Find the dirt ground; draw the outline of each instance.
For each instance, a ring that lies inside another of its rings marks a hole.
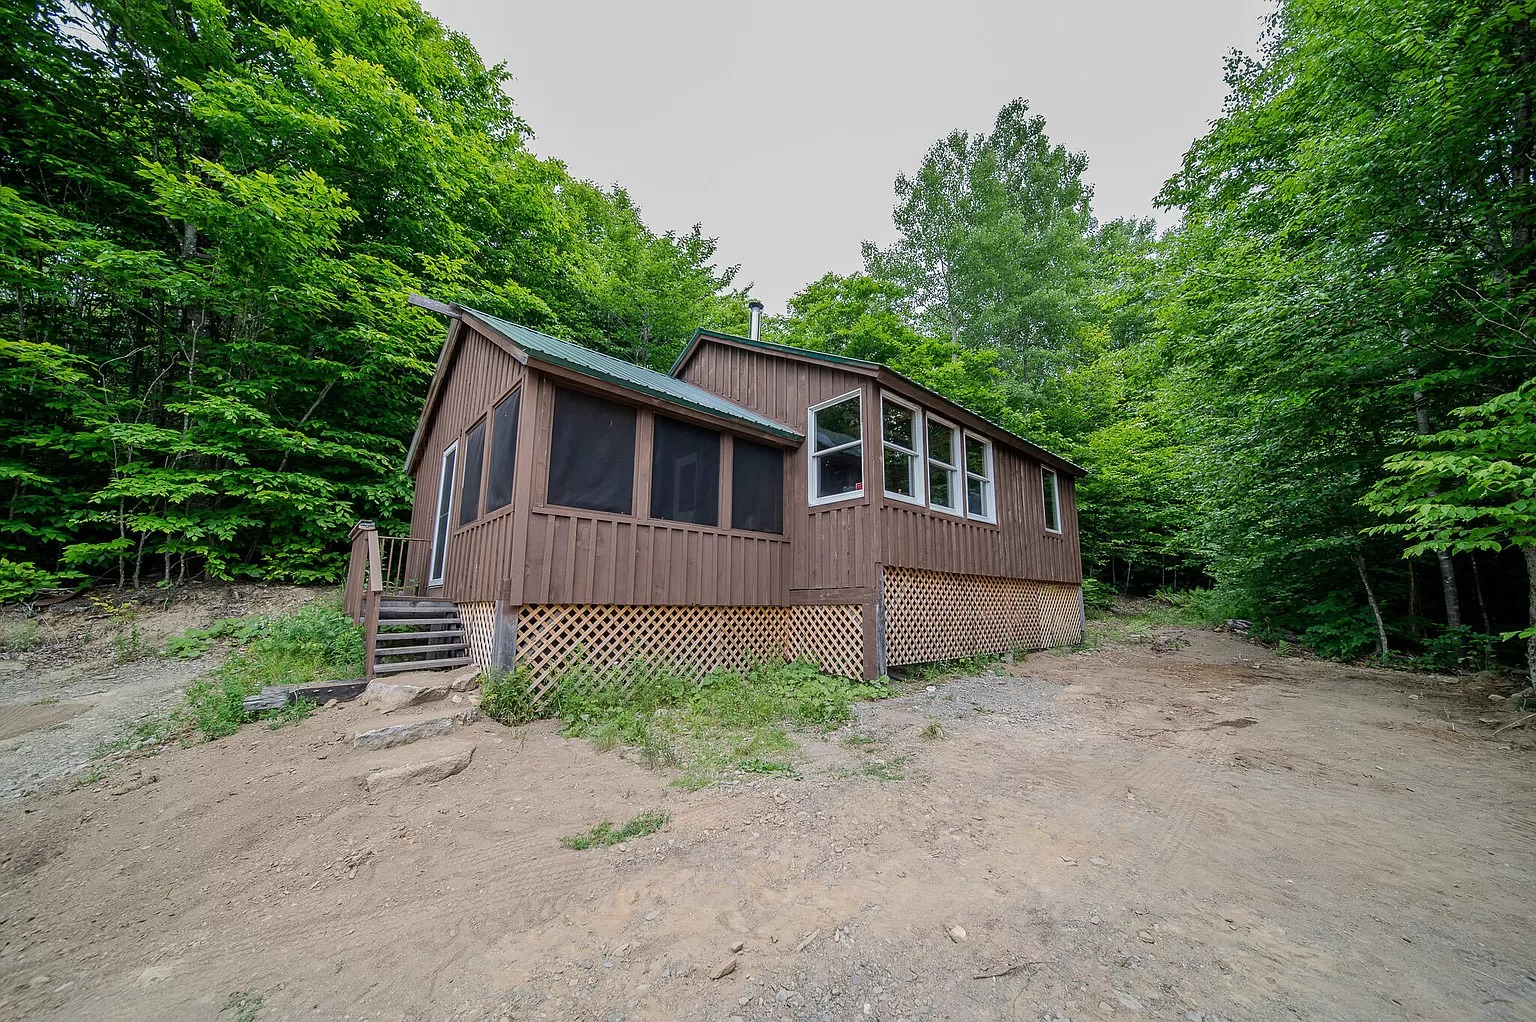
[[[151,591],[135,596],[78,597],[31,614],[15,606],[0,612],[0,720],[0,800],[29,793],[52,780],[85,772],[103,744],[120,738],[132,724],[177,705],[188,682],[217,664],[215,658],[183,659],[159,657],[168,639],[222,618],[286,612],[314,600],[320,590],[280,586],[187,585],[164,593]]]
[[[516,732],[482,720],[455,737],[476,744],[471,766],[441,783],[367,795],[359,776],[433,742],[371,754],[351,749],[352,733],[380,722],[373,709],[344,704],[282,731],[253,725],[229,740],[142,759],[83,789],[60,782],[0,809],[0,1017],[37,1019],[1026,1019],[1047,1020],[1536,1019],[1536,801],[1530,740],[1517,730],[1496,736],[1438,679],[1284,658],[1228,635],[1190,630],[1154,643],[1036,656],[1001,673],[958,679],[860,708],[858,721],[824,740],[808,738],[801,778],[757,778],[692,793],[670,786],[668,776],[539,724]],[[663,831],[610,849],[568,851],[558,837],[655,807],[672,815]]]

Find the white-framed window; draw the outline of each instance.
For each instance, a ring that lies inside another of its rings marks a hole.
[[[814,506],[863,496],[862,413],[861,392],[854,391],[810,408],[808,431],[812,444],[812,453],[809,459],[808,502]]]
[[[881,425],[883,486],[885,496],[922,506],[924,502],[924,482],[922,468],[922,432],[923,414],[918,407],[890,394],[881,394]]]
[[[441,585],[443,581],[448,541],[451,528],[455,476],[457,467],[458,445],[457,441],[447,447],[442,456],[438,497],[434,522],[432,547],[429,570],[429,586]]]
[[[966,431],[963,439],[966,492],[965,496],[967,517],[991,523],[996,521],[992,442]]]
[[[1042,492],[1045,527],[1049,532],[1061,533],[1059,482],[1058,474],[1054,469],[1042,468]]]
[[[954,424],[936,417],[930,413],[926,418],[928,503],[934,510],[961,516],[960,448],[961,432]]]

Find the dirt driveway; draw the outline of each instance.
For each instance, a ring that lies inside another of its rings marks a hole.
[[[689,794],[643,766],[538,725],[518,733],[481,721],[457,736],[476,743],[472,765],[441,784],[365,795],[357,779],[378,757],[352,750],[350,734],[379,720],[367,707],[341,706],[281,732],[254,727],[220,743],[148,758],[93,787],[11,800],[0,812],[0,1016],[45,1019],[888,1019],[1536,1019],[1536,806],[1530,750],[1469,734],[1429,679],[1284,659],[1225,635],[1190,632],[1188,647],[1160,653],[1145,645],[1033,658],[1007,675],[965,678],[861,709],[860,721],[824,741],[809,739],[801,778],[760,778]],[[558,836],[653,807],[672,814],[664,831],[612,849],[569,851]]]

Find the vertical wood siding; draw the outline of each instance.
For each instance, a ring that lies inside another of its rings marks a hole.
[[[995,527],[887,499],[881,507],[882,563],[892,566],[973,575],[986,575],[1080,584],[1082,576],[1073,478],[1058,472],[1062,532],[1058,535],[1045,530],[1040,463],[994,441],[995,486],[998,522]]]
[[[443,391],[425,437],[415,483],[415,496],[410,535],[428,542],[412,544],[406,578],[418,580],[418,592],[429,592],[426,585],[443,452],[525,378],[525,368],[502,348],[463,325],[451,365],[442,366]],[[462,477],[454,484],[455,510],[452,519],[443,586],[430,589],[430,594],[461,602],[496,600],[511,563],[514,538],[514,509],[509,506],[460,528],[457,504],[462,494]]]
[[[863,392],[866,495],[850,502],[808,507],[808,461],[813,441],[809,436],[801,447],[786,453],[785,536],[792,546],[789,588],[794,591],[860,589],[873,594],[875,549],[874,524],[868,492],[878,484],[878,475],[871,475],[870,465],[878,465],[877,452],[871,446],[877,412],[871,402],[874,391],[868,377],[831,366],[825,366],[709,342],[701,345],[681,374],[684,379],[801,432],[806,432],[808,407],[855,390]]]

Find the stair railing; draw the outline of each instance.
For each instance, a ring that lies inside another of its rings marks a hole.
[[[411,563],[412,544],[427,541],[409,537],[381,537],[373,521],[359,520],[348,535],[352,546],[344,597],[344,610],[353,621],[363,626],[365,638],[365,678],[371,681],[375,673],[380,606],[383,598],[413,591],[416,587],[415,581],[405,577]]]

